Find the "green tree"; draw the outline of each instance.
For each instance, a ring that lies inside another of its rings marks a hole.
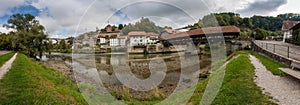
[[[268,32],[265,30],[258,28],[257,28],[252,32],[251,36],[255,38],[257,40],[261,40],[265,38],[267,35],[268,37]],[[254,35],[254,33],[255,33],[255,34]]]
[[[300,45],[300,29],[295,30],[292,34],[293,35],[291,40],[293,41],[291,43],[295,44]]]
[[[9,18],[7,26],[16,30],[16,32],[13,32],[9,34],[9,41],[11,42],[11,46],[12,46],[14,50],[19,51],[21,50],[27,52],[28,56],[36,58],[37,56],[42,59],[42,55],[45,51],[47,47],[46,47],[48,43],[47,40],[47,36],[44,31],[45,31],[45,28],[41,25],[40,25],[38,20],[35,19],[35,17],[29,14],[14,14]]]
[[[156,24],[152,22],[147,18],[142,18],[141,20],[137,22],[133,25],[132,24],[128,24],[127,26],[122,29],[122,34],[127,35],[129,32],[134,31],[138,31],[153,32],[158,33],[162,32],[163,28],[155,25]]]
[[[122,30],[124,28],[123,24],[119,24],[118,27],[119,30]]]

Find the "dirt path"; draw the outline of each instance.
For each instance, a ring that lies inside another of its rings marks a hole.
[[[282,77],[273,75],[270,71],[268,71],[264,65],[255,57],[251,55],[250,56],[251,63],[256,67],[255,72],[256,77],[255,80],[256,84],[263,89],[264,94],[266,94],[272,97],[277,104],[284,105],[298,105],[300,102],[300,83],[299,81],[292,78],[286,77]]]
[[[8,72],[12,65],[12,64],[16,58],[17,54],[17,52],[13,57],[4,64],[3,65],[0,69],[0,79],[2,79],[7,72]]]

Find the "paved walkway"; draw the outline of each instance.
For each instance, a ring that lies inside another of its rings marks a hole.
[[[4,76],[10,69],[12,65],[12,64],[16,58],[17,54],[17,52],[13,57],[4,64],[3,65],[0,69],[0,78],[1,80]]]
[[[256,84],[260,87],[261,87],[263,92],[268,95],[272,97],[277,104],[284,105],[299,105],[300,101],[300,82],[296,80],[293,80],[293,78],[283,77],[273,75],[270,71],[268,71],[264,65],[255,57],[251,55],[250,54],[250,59],[255,68],[255,75],[257,76],[255,79]]]
[[[260,41],[256,40],[257,45],[263,48],[268,50],[269,51],[280,55],[286,57],[293,59],[300,62],[300,46],[297,46],[292,44],[276,41]],[[275,50],[274,48],[275,46]],[[289,50],[289,54],[288,53]],[[289,46],[289,49],[288,48]]]

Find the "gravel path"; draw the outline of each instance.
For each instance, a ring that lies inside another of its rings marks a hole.
[[[0,79],[2,79],[7,72],[8,72],[12,65],[12,64],[16,58],[17,54],[17,52],[13,57],[4,64],[2,66],[0,69]]]
[[[276,76],[274,75],[269,71],[266,68],[257,58],[251,55],[250,56],[251,63],[256,67],[255,72],[256,77],[255,80],[256,84],[263,89],[264,94],[271,96],[277,104],[284,105],[299,105],[300,103],[300,84],[299,80],[293,79],[294,78]]]

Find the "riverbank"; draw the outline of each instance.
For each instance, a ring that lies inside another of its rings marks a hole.
[[[218,94],[212,104],[270,104],[274,104],[271,97],[267,95],[263,94],[262,89],[256,85],[255,80],[255,68],[251,63],[249,59],[249,54],[252,54],[258,56],[258,58],[263,60],[268,68],[276,73],[277,68],[283,66],[276,62],[250,51],[240,51],[233,54],[234,55],[240,55],[226,65],[226,72],[223,83],[220,89]],[[173,66],[174,71],[170,70],[170,75],[167,76],[166,81],[166,86],[160,85],[160,87],[149,92],[135,92],[131,89],[125,87],[121,85],[111,85],[107,83],[104,83],[105,87],[109,90],[111,94],[119,100],[126,102],[126,103],[135,105],[142,104],[153,104],[157,103],[161,100],[165,99],[176,86],[177,81],[172,77],[180,76],[177,74],[181,72],[174,67]],[[201,74],[198,75],[200,79],[197,84],[196,89],[192,97],[189,102],[189,104],[194,105],[199,103],[206,88],[209,79],[205,77],[201,77]],[[52,68],[59,69],[64,69],[71,72],[71,68],[63,64],[66,62],[62,61],[50,61],[52,66],[46,65]],[[145,71],[146,68],[140,68],[144,66],[140,65],[142,66],[137,66],[138,68],[132,68],[135,75],[145,75],[142,73],[146,73],[145,77],[140,78],[145,78],[149,76],[147,72]],[[104,70],[109,73],[111,67],[101,61],[97,63],[97,59],[96,61],[98,70]],[[175,64],[176,58],[169,59],[168,57],[167,64],[171,65],[179,65],[176,62]],[[199,64],[203,66],[206,65],[210,65],[210,63],[204,64]],[[144,69],[144,70],[136,71],[139,69]],[[230,59],[235,57],[229,56]],[[209,75],[208,78],[212,78]],[[278,75],[283,75],[279,73]],[[169,85],[172,84],[172,86]]]
[[[20,53],[17,57],[12,67],[8,73],[4,77],[0,82],[0,104],[15,104],[19,105],[24,104],[32,105],[39,104],[87,104],[83,98],[78,90],[77,85],[70,80],[66,77],[60,72],[56,70],[47,67],[40,63],[35,61]]]

